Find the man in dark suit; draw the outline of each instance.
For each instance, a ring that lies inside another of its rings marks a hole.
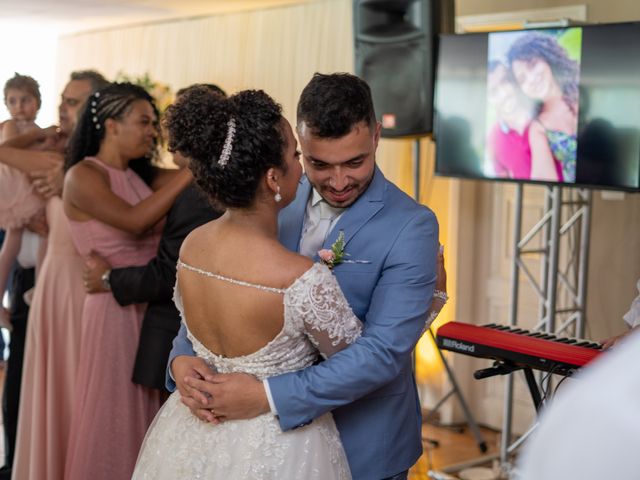
[[[85,263],[84,282],[88,293],[111,291],[117,302],[123,306],[138,303],[148,303],[142,326],[132,378],[134,383],[165,391],[165,378],[166,366],[173,339],[178,332],[180,325],[179,314],[173,302],[173,291],[176,275],[176,266],[182,241],[192,230],[220,216],[221,212],[215,211],[195,184],[191,184],[178,196],[168,213],[156,256],[147,265],[113,269],[102,257],[92,253]],[[183,168],[188,161],[177,152],[174,156],[174,162]]]

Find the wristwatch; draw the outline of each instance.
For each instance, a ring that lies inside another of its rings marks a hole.
[[[101,280],[103,288],[108,291],[111,291],[110,278],[111,269],[109,269],[104,272],[101,277]]]

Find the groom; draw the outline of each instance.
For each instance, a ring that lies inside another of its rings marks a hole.
[[[250,418],[270,411],[277,415],[283,431],[306,425],[324,413],[333,411],[354,479],[403,479],[422,452],[420,406],[413,374],[411,354],[424,328],[435,282],[438,245],[438,225],[434,214],[427,208],[418,204],[387,180],[375,164],[375,155],[380,135],[380,125],[376,122],[369,86],[362,80],[350,74],[315,75],[301,94],[297,112],[297,127],[307,176],[299,186],[296,199],[280,213],[280,241],[290,249],[316,258],[317,250],[330,248],[342,231],[345,239],[345,261],[334,266],[334,273],[353,311],[364,323],[363,335],[356,343],[325,361],[300,371],[272,377],[261,382],[246,374],[212,375],[202,360],[194,357],[183,326],[175,341],[169,365],[185,403],[202,419],[213,420],[211,410],[227,419]],[[170,390],[176,389],[173,380],[167,379]]]

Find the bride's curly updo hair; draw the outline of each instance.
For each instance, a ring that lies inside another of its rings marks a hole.
[[[281,107],[262,90],[245,90],[227,98],[216,94],[204,87],[193,87],[186,92],[167,110],[164,122],[168,132],[170,150],[190,158],[189,166],[198,184],[216,207],[247,208],[253,204],[260,180],[270,168],[276,167],[286,171],[286,164],[283,157],[285,143],[281,122],[282,118]]]

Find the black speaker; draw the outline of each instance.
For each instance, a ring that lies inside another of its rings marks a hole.
[[[453,0],[354,0],[355,73],[370,84],[377,118],[382,122],[382,137],[418,136],[432,131],[433,86],[437,35],[453,31]]]

